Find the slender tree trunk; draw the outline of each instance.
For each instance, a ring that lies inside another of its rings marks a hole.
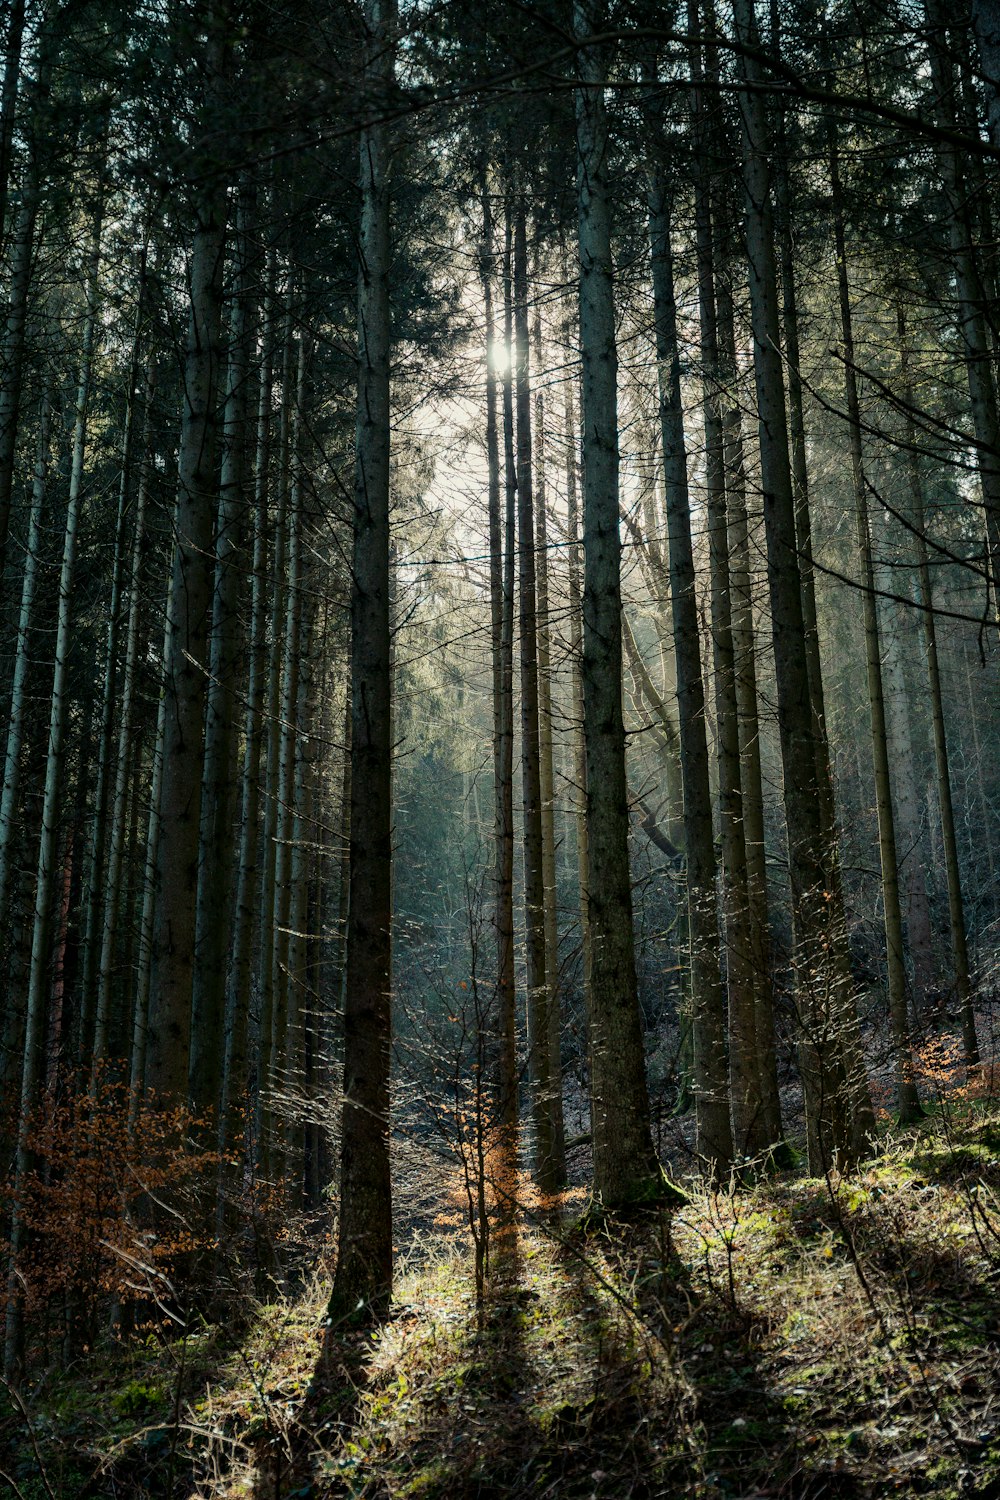
[[[544,1192],[554,1192],[561,1184],[556,1156],[556,1134],[546,969],[545,912],[540,744],[536,567],[534,515],[529,326],[528,321],[528,266],[525,198],[519,185],[513,224],[514,327],[517,475],[517,535],[519,558],[519,620],[520,650],[524,888],[529,1068],[536,1182]]]
[[[836,125],[829,125],[831,183],[846,398],[863,602],[864,628],[879,841],[890,1018],[896,1078],[897,1107],[901,1123],[911,1123],[922,1116],[909,1042],[905,957],[893,804],[882,672],[882,653],[863,456],[860,414]]]
[[[589,842],[587,815],[587,765],[584,726],[582,603],[581,579],[583,571],[578,506],[577,461],[578,432],[574,396],[575,376],[571,375],[565,386],[564,428],[566,453],[566,480],[567,500],[569,651],[571,663],[571,714],[573,730],[572,755],[577,855],[577,873],[580,896],[580,924],[584,1013],[588,1020],[593,1011],[592,988],[593,957],[588,898]]]
[[[972,994],[966,923],[956,829],[937,640],[937,634],[927,542],[923,483],[917,454],[916,435],[912,414],[906,417],[906,431],[911,504],[917,553],[919,593],[921,605],[935,760],[935,770],[948,898],[954,996],[961,1015],[964,1052],[967,1068],[976,1068],[980,1060]],[[913,398],[903,306],[897,304],[897,329],[907,414],[912,412]]]
[[[31,662],[30,648],[35,621],[35,598],[39,572],[44,510],[50,460],[51,399],[47,391],[42,399],[18,622],[0,805],[0,928],[7,930],[12,885],[15,880],[16,837],[21,826],[20,793],[23,747],[29,707],[28,679]],[[3,1081],[6,1086],[8,1072],[14,1069],[24,1012],[8,976],[4,982],[6,997],[4,1020]]]
[[[296,702],[294,706],[295,733],[290,853],[286,982],[287,991],[283,1064],[286,1089],[302,1095],[302,1102],[286,1125],[285,1178],[291,1186],[290,1203],[294,1213],[308,1200],[306,1133],[302,1105],[312,1105],[310,1070],[307,1060],[306,1037],[315,1034],[312,1024],[312,994],[308,976],[310,887],[313,862],[313,783],[315,744],[311,731],[311,713],[314,693],[313,636],[315,601],[310,582],[308,559],[304,556],[300,565],[297,632],[299,663]],[[300,441],[298,463],[302,463]]]
[[[762,1145],[762,1104],[757,1059],[755,996],[751,945],[730,580],[729,541],[715,282],[716,238],[713,223],[711,184],[716,165],[711,150],[712,129],[707,119],[700,48],[691,47],[693,92],[695,165],[695,205],[703,400],[702,404],[706,454],[706,485],[711,581],[711,611],[723,888],[729,1028],[729,1084],[734,1146],[739,1154],[753,1156]],[[698,0],[690,0],[689,31],[696,36],[700,28]]]
[[[360,155],[361,209],[358,337],[359,369],[355,519],[352,579],[352,707],[350,884],[345,1002],[344,1109],[342,1132],[338,1256],[330,1316],[353,1313],[360,1303],[378,1309],[390,1299],[392,1284],[392,1230],[389,1144],[391,997],[391,859],[392,721],[391,710],[389,477],[390,455],[390,311],[389,142],[387,126],[375,122],[362,129]],[[396,0],[365,0],[366,79],[370,109],[378,111],[380,94],[391,90],[394,75]]]
[[[126,826],[126,809],[133,756],[133,726],[136,678],[140,641],[142,551],[145,533],[145,515],[149,495],[150,473],[149,433],[154,386],[154,363],[151,355],[147,360],[143,384],[144,421],[137,493],[132,523],[133,539],[130,558],[125,654],[118,711],[119,716],[106,879],[103,894],[103,919],[97,977],[94,1042],[94,1061],[105,1057],[107,1050],[119,919]]]
[[[600,49],[585,43],[605,25],[604,0],[575,0],[574,26],[578,44],[576,108],[584,516],[583,674],[589,847],[587,894],[592,943],[590,1047],[595,1195],[612,1209],[659,1195],[661,1176],[652,1139],[636,973],[628,843],[628,806],[623,718],[616,349],[608,176],[608,134],[604,98],[607,60]]]
[[[97,775],[93,803],[93,823],[87,867],[82,973],[81,1056],[97,1050],[93,1029],[97,999],[105,891],[105,867],[112,772],[111,765],[118,692],[119,657],[123,607],[122,596],[127,557],[126,537],[132,493],[134,455],[141,359],[141,344],[145,314],[146,248],[144,244],[140,257],[138,294],[129,367],[113,566],[107,621],[104,685],[97,753]]]
[[[28,988],[9,1251],[10,1268],[4,1365],[7,1380],[17,1376],[23,1359],[23,1305],[17,1263],[26,1246],[27,1228],[19,1199],[33,1160],[28,1129],[45,1075],[45,1044],[49,1020],[48,1008],[53,958],[53,911],[60,868],[59,833],[62,809],[66,729],[69,709],[68,673],[74,626],[73,591],[87,447],[87,426],[98,311],[98,285],[103,207],[102,199],[96,209],[87,273],[85,318],[72,447],[72,460],[59,584],[58,609],[44,789],[36,877],[36,890]]]
[[[230,315],[228,368],[223,423],[221,473],[213,551],[215,568],[208,647],[209,676],[207,693],[195,931],[196,964],[192,988],[192,1012],[188,1091],[195,1113],[221,1109],[225,1049],[218,1042],[224,1030],[226,984],[232,922],[234,855],[232,832],[236,817],[237,765],[238,678],[243,646],[240,611],[245,572],[241,565],[247,510],[246,459],[250,348],[255,336],[253,299],[255,271],[250,251],[250,190],[244,183],[238,207],[235,238],[236,288]]]
[[[832,944],[843,925],[843,909],[832,910],[831,889],[822,837],[816,827],[817,780],[815,739],[796,544],[795,515],[779,337],[778,300],[764,106],[758,90],[764,73],[751,50],[742,56],[739,65],[748,88],[740,97],[743,144],[743,169],[762,482],[782,764],[810,1168],[815,1173],[825,1172],[836,1158],[844,1165],[854,1158],[856,1143],[853,1116],[862,1092],[861,1082],[847,1079],[844,1033],[854,1026],[852,998],[830,957]],[[737,38],[752,50],[760,46],[752,0],[734,0]]]
[[[150,1010],[155,954],[155,931],[158,885],[157,877],[161,828],[161,798],[168,703],[165,674],[160,685],[155,739],[152,747],[148,811],[138,949],[138,966],[130,1067],[130,1121],[134,1124],[145,1092]],[[173,623],[173,598],[175,583],[175,571],[171,557],[165,597],[163,663],[168,660]]]
[[[275,926],[274,921],[278,823],[281,734],[280,704],[283,631],[286,612],[286,565],[290,479],[290,447],[293,398],[293,342],[290,313],[286,310],[284,323],[278,444],[277,501],[271,576],[265,721],[266,727],[266,761],[262,847],[262,867],[259,891],[259,1018],[257,1072],[257,1140],[259,1164],[264,1175],[269,1176],[273,1127],[270,1103],[273,1080],[271,1043],[273,1027]]]
[[[287,1101],[289,1078],[286,1055],[289,1032],[290,981],[289,976],[292,846],[295,812],[295,784],[297,745],[297,714],[299,666],[302,649],[303,592],[302,587],[304,490],[302,464],[302,418],[308,350],[304,336],[299,342],[289,449],[290,478],[284,632],[280,679],[279,714],[280,719],[275,852],[274,904],[271,916],[274,934],[272,961],[272,1000],[270,1051],[274,1081]],[[271,1165],[277,1180],[282,1176],[287,1125],[287,1107],[284,1116],[276,1125],[278,1152]]]
[[[271,467],[271,411],[273,390],[275,251],[271,248],[267,262],[258,393],[249,654],[243,738],[242,794],[230,981],[227,995],[223,1087],[220,1109],[219,1150],[225,1153],[235,1136],[234,1111],[243,1107],[250,1122],[249,1014],[252,977],[254,918],[257,908],[260,784],[268,618],[268,513]]]
[[[792,228],[793,218],[787,167],[789,154],[783,108],[776,109],[776,144],[773,156],[777,237],[781,260],[781,323],[788,383],[788,435],[793,494],[795,532],[809,695],[811,703],[816,768],[817,822],[832,913],[844,913],[844,902],[839,841],[827,727],[812,548],[811,521]],[[845,1071],[852,1094],[852,1130],[855,1156],[862,1156],[876,1129],[854,1017],[841,1032]],[[845,919],[831,924],[829,955],[831,964],[836,966],[835,989],[845,995],[854,993]],[[771,0],[772,50],[779,55],[779,30],[776,0]]]
[[[39,63],[39,75],[33,92],[32,113],[36,137],[31,143],[20,194],[20,202],[10,255],[10,287],[0,363],[3,378],[0,382],[0,574],[5,563],[15,473],[25,355],[27,322],[32,278],[36,225],[41,199],[40,137],[43,132],[42,115],[48,105],[50,65],[44,56]]]
[[[565,1186],[566,1174],[561,1055],[561,1002],[556,878],[554,765],[551,665],[551,637],[548,570],[545,402],[541,384],[536,384],[534,399],[535,545],[537,589],[537,619],[540,781],[546,989],[547,1055],[551,1109],[553,1174],[559,1186]],[[536,301],[533,335],[536,363],[540,381],[542,363],[540,304]]]
[[[223,259],[226,235],[226,187],[221,178],[215,180],[200,202],[190,265],[190,317],[184,368],[183,414],[179,447],[172,625],[164,667],[166,706],[162,767],[153,976],[147,1030],[146,1087],[166,1103],[188,1098],[192,994],[197,956],[195,947],[205,709],[207,696],[206,651],[212,604],[212,531],[217,502],[215,460],[218,414]],[[213,37],[208,67],[217,85],[225,67],[224,42]]]
[[[729,531],[733,645],[741,772],[743,830],[747,869],[748,937],[754,1000],[754,1024],[760,1115],[755,1144],[758,1151],[783,1140],[777,1076],[762,775],[756,665],[756,653],[741,407],[735,393],[725,403],[723,413],[726,465],[727,512]],[[735,387],[737,372],[732,294],[723,281],[718,290],[720,349],[724,384]]]
[[[513,501],[502,509],[497,377],[498,349],[493,311],[494,223],[485,171],[482,192],[483,218],[483,249],[481,262],[487,361],[486,390],[486,436],[488,475],[494,777],[495,923],[497,954],[497,1069],[496,1073],[501,1155],[499,1170],[503,1192],[511,1192],[516,1161],[518,1104],[517,1087],[513,885],[514,849],[513,797]],[[510,1204],[505,1199],[500,1209],[509,1218]],[[511,567],[506,567],[508,550]]]
[[[904,895],[907,946],[913,966],[912,1009],[915,1018],[924,1014],[936,981],[931,913],[925,880],[923,825],[924,788],[918,774],[911,729],[916,707],[907,688],[901,646],[912,617],[910,610],[888,601],[881,612],[889,617],[889,627],[884,639],[884,683],[898,835],[900,877]],[[894,591],[893,579],[888,569],[875,567],[875,585],[887,595]]]
[[[669,192],[659,167],[652,166],[648,187],[650,244],[670,572],[670,589],[677,681],[677,697],[683,781],[694,1086],[698,1154],[723,1174],[732,1159],[733,1146],[729,1113],[725,1026],[725,1000],[719,964],[719,936],[715,888],[716,872],[696,586],[692,542],[669,209]]]

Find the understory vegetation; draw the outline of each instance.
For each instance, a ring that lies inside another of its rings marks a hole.
[[[981,1090],[944,1093],[919,1128],[885,1130],[877,1156],[854,1178],[808,1179],[793,1170],[709,1191],[693,1176],[682,1183],[687,1200],[625,1224],[595,1217],[580,1186],[544,1201],[523,1181],[517,1226],[493,1234],[490,1291],[477,1300],[463,1180],[454,1160],[431,1148],[410,1152],[403,1168],[402,1215],[425,1195],[443,1204],[433,1220],[396,1226],[402,1239],[392,1313],[379,1327],[328,1326],[326,1258],[296,1264],[285,1292],[260,1301],[245,1286],[238,1311],[213,1324],[202,1311],[181,1326],[153,1311],[145,1336],[110,1337],[107,1330],[61,1374],[52,1369],[8,1405],[1,1432],[6,1482],[24,1500],[93,1496],[144,1497],[443,1497],[482,1494],[598,1496],[997,1496],[1000,1492],[1000,1168],[1000,1108]]]

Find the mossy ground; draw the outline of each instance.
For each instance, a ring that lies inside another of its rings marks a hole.
[[[494,1276],[485,1305],[476,1307],[471,1260],[460,1235],[443,1236],[400,1273],[390,1317],[374,1330],[323,1330],[325,1278],[292,1299],[262,1307],[240,1333],[207,1326],[166,1347],[109,1346],[60,1379],[47,1375],[26,1396],[33,1443],[18,1412],[5,1417],[1,1466],[25,1500],[197,1496],[210,1500],[358,1497],[373,1500],[484,1495],[760,1497],[1000,1496],[1000,1111],[966,1104],[889,1141],[868,1168],[850,1179],[817,1182],[779,1174],[733,1194],[707,1194],[689,1183],[689,1202],[635,1224],[581,1220],[582,1193],[526,1217]]]

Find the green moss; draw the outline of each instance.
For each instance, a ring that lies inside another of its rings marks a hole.
[[[120,1390],[113,1392],[109,1398],[109,1404],[113,1412],[120,1418],[130,1418],[143,1416],[166,1401],[166,1395],[159,1386],[151,1382],[134,1380]]]

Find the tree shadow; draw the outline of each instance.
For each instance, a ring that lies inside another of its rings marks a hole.
[[[709,1288],[698,1284],[672,1243],[669,1220],[652,1214],[645,1223],[608,1224],[596,1245],[581,1236],[569,1237],[561,1252],[566,1274],[576,1285],[581,1308],[593,1305],[595,1278],[602,1260],[613,1274],[604,1278],[620,1290],[622,1321],[634,1323],[634,1355],[644,1356],[642,1366],[659,1365],[659,1381],[647,1378],[648,1396],[644,1402],[635,1381],[606,1409],[602,1422],[620,1450],[607,1456],[623,1476],[630,1467],[640,1477],[628,1493],[720,1496],[781,1495],[791,1500],[809,1500],[813,1497],[862,1495],[850,1475],[831,1468],[810,1473],[804,1465],[798,1425],[770,1381],[765,1346],[770,1320],[731,1295],[725,1282]]]

